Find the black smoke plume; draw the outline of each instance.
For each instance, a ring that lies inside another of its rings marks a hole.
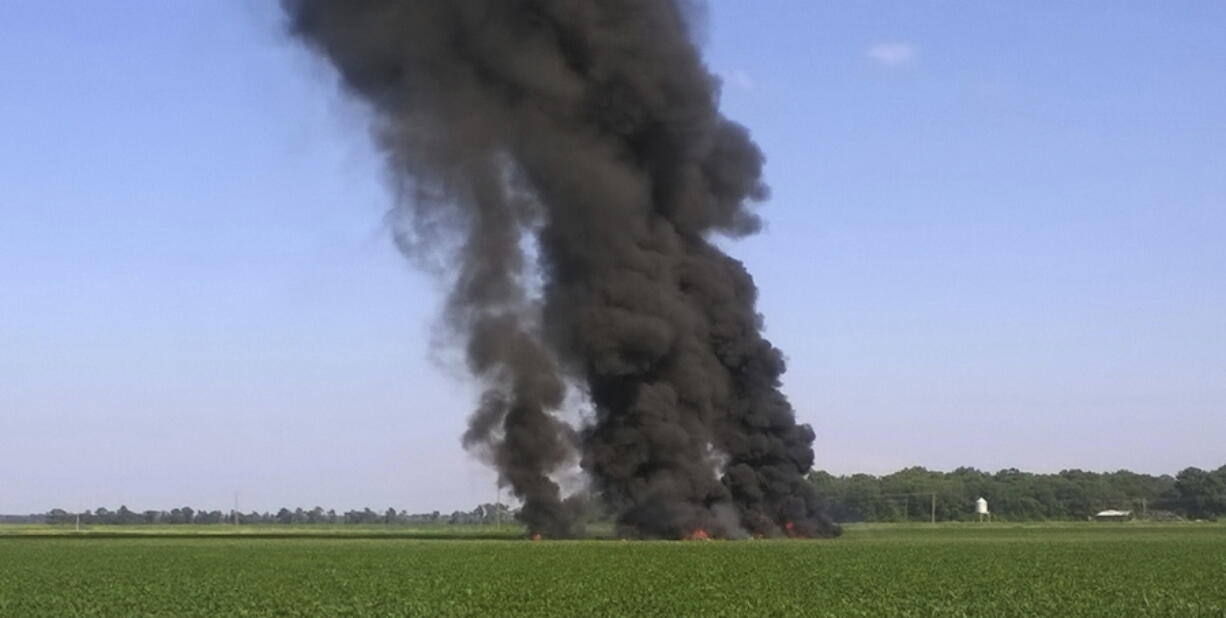
[[[813,431],[800,423],[779,388],[785,361],[762,335],[754,282],[741,263],[723,253],[710,238],[751,234],[760,226],[748,204],[766,198],[761,153],[744,129],[718,111],[719,82],[705,67],[693,42],[683,0],[284,0],[293,34],[335,66],[346,88],[373,109],[374,131],[412,224],[400,237],[414,252],[423,246],[452,259],[454,280],[446,308],[447,321],[464,340],[467,363],[485,390],[463,442],[488,458],[524,505],[521,516],[532,532],[559,538],[577,534],[576,517],[551,475],[578,461],[625,536],[680,538],[699,530],[722,536],[767,535],[828,536],[838,534],[804,475],[813,464]],[[560,418],[571,386],[589,401],[595,413],[576,431]]]

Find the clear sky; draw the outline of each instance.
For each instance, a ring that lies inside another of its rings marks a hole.
[[[901,467],[1135,470],[1157,473],[1226,464],[1226,35],[1226,2],[914,3],[713,0],[702,38],[711,69],[725,78],[723,109],[750,128],[768,156],[767,231],[729,246],[757,276],[769,336],[790,358],[785,390],[817,434],[817,466],[835,472],[887,472]],[[0,3],[0,513],[93,508],[230,507],[236,490],[244,510],[296,506],[465,509],[494,497],[492,474],[466,456],[458,442],[473,394],[449,359],[428,349],[440,291],[394,252],[383,218],[390,203],[358,109],[337,95],[331,73],[282,37],[275,3],[263,0],[209,2],[16,0]]]

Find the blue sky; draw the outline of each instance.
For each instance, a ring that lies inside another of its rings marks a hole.
[[[1226,464],[1226,36],[1226,5],[1219,3],[911,3],[715,0],[701,36],[710,67],[725,78],[723,110],[749,127],[768,156],[767,230],[756,238],[727,244],[756,274],[769,336],[790,358],[785,387],[802,418],[816,427],[818,468],[883,473],[903,466],[1173,471]],[[454,365],[428,347],[440,290],[393,250],[383,218],[390,202],[358,108],[338,96],[329,71],[282,38],[274,3],[252,0],[197,3],[17,1],[0,8],[0,382],[0,513],[104,506],[228,508],[236,490],[246,509],[287,505],[451,510],[493,498],[492,475],[458,446],[472,392]]]

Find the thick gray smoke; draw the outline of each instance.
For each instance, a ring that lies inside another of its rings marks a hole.
[[[575,534],[577,517],[550,476],[578,459],[598,497],[616,514],[622,535],[676,539],[702,529],[713,535],[780,534],[823,536],[838,534],[804,475],[813,464],[813,431],[800,423],[778,386],[785,366],[780,352],[762,337],[754,282],[743,266],[711,244],[712,235],[746,235],[760,224],[747,205],[768,196],[760,177],[763,157],[744,129],[718,111],[719,84],[700,61],[681,0],[285,0],[293,33],[336,67],[347,89],[372,107],[377,139],[414,224],[401,238],[409,246],[444,252],[454,260],[454,282],[447,305],[447,321],[463,338],[469,368],[486,388],[463,442],[489,459],[524,505],[522,518],[532,531],[557,538]],[[595,415],[576,432],[559,417],[570,385],[591,403]]]

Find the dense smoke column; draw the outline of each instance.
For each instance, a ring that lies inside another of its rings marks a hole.
[[[525,261],[519,242],[521,231],[497,164],[492,166],[485,156],[460,165],[460,177],[451,192],[453,201],[467,209],[461,224],[466,240],[460,250],[460,267],[448,303],[447,315],[454,329],[467,335],[466,355],[470,369],[485,382],[486,390],[463,438],[466,447],[483,449],[500,473],[500,483],[509,484],[525,504],[520,516],[533,532],[558,537],[571,536],[575,530],[562,504],[558,487],[547,473],[565,461],[570,451],[561,439],[563,426],[548,413],[561,405],[566,390],[553,362],[532,331],[532,307],[517,279],[523,276]]]
[[[740,235],[755,232],[759,222],[745,205],[767,196],[760,179],[762,156],[743,128],[725,119],[717,110],[718,83],[702,65],[677,0],[286,0],[295,33],[335,64],[348,88],[374,107],[377,136],[396,179],[414,193],[409,205],[429,244],[457,243],[458,273],[448,306],[449,322],[466,337],[469,366],[488,387],[464,443],[488,456],[524,503],[524,516],[532,530],[561,537],[574,529],[549,473],[568,461],[571,440],[556,416],[568,381],[578,385],[593,404],[596,416],[578,439],[582,463],[597,493],[612,507],[624,534],[674,539],[700,529],[723,535],[764,534],[830,535],[836,533],[803,476],[812,464],[812,430],[800,424],[779,389],[782,355],[762,337],[754,284],[744,268],[708,241],[711,234]],[[541,298],[533,299],[524,281],[533,273],[521,248],[526,237],[538,246]]]
[[[474,68],[447,48],[448,30],[461,26],[461,16],[446,2],[285,2],[294,32],[328,56],[340,71],[349,89],[375,107],[375,138],[387,156],[394,181],[409,194],[403,205],[418,226],[406,251],[443,246],[454,253],[456,272],[446,311],[448,324],[465,339],[468,366],[486,387],[463,442],[495,465],[501,478],[525,504],[520,515],[532,532],[559,538],[573,534],[573,518],[562,503],[558,486],[547,476],[572,455],[565,426],[552,416],[565,397],[564,383],[552,356],[542,347],[538,308],[525,291],[524,278],[530,275],[520,241],[538,217],[535,204],[516,189],[506,161],[507,120],[500,103],[482,92]]]

